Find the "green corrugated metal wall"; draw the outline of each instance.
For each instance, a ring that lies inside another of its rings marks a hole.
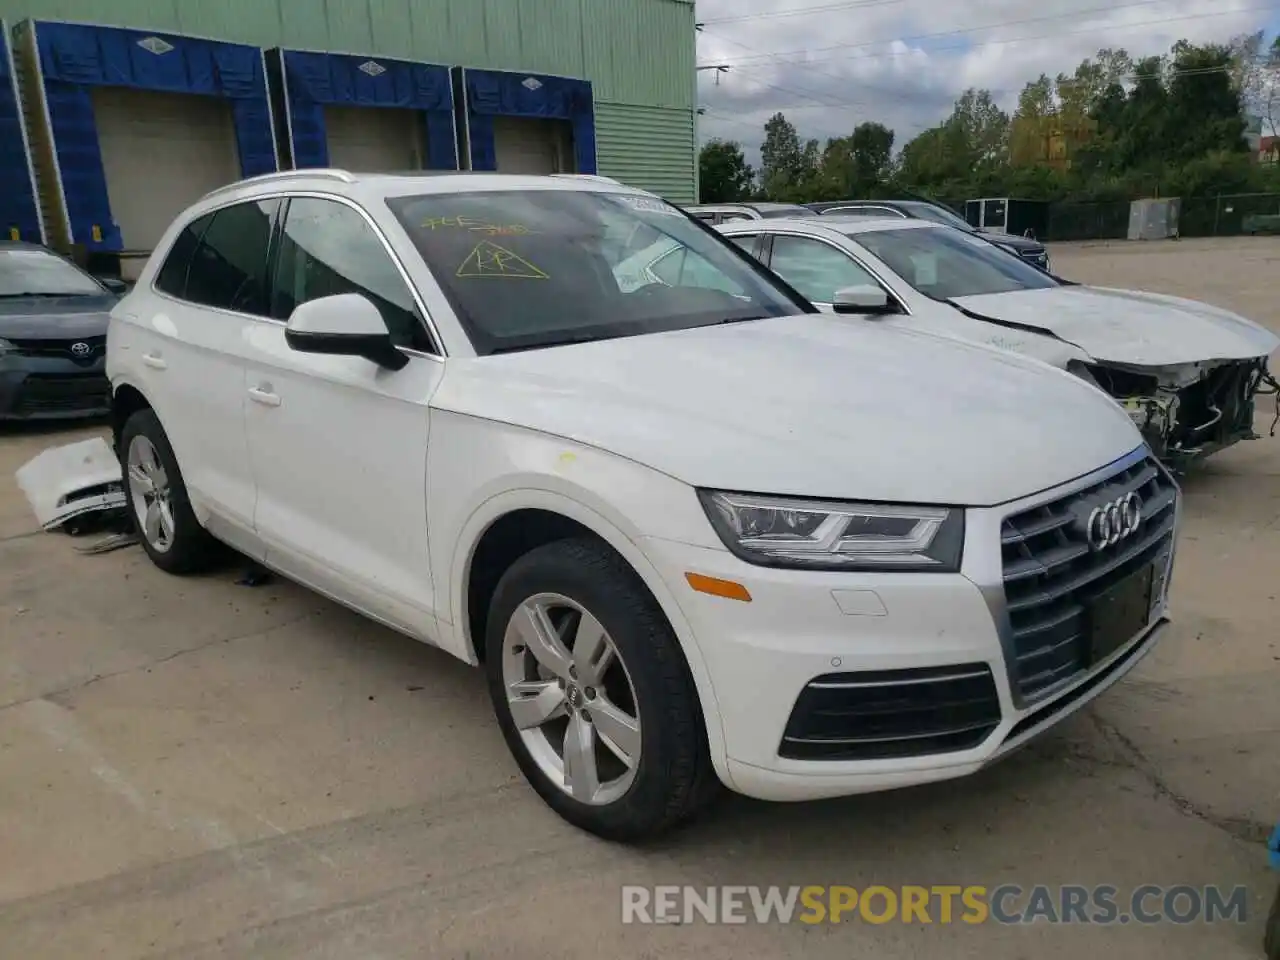
[[[26,17],[99,23],[218,38],[266,47],[283,46],[404,58],[444,64],[558,74],[592,80],[597,105],[599,172],[682,202],[693,200],[696,159],[693,126],[695,103],[695,41],[693,0],[0,0],[0,17],[14,23]]]

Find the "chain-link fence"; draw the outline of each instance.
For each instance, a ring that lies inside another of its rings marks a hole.
[[[1186,237],[1232,236],[1267,233],[1280,235],[1280,194],[1241,194],[1212,197],[1181,198],[1178,225],[1179,236]],[[1125,239],[1128,234],[1130,201],[1071,203],[1067,202],[1051,204],[1045,239],[1052,241],[1070,241],[1112,239]]]

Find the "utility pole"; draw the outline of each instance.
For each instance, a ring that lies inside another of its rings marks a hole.
[[[695,155],[694,160],[694,182],[695,186],[694,201],[700,200],[700,175],[698,155],[698,145],[700,138],[699,125],[699,119],[705,112],[705,108],[697,105],[697,84],[695,79],[694,91],[695,105],[693,118]],[[714,71],[715,85],[719,86],[721,74],[727,73],[730,69],[730,65],[722,63],[695,65],[695,75],[708,71]],[[703,23],[695,23],[695,33],[703,31]]]

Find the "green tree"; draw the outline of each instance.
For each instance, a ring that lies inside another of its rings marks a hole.
[[[854,181],[853,187],[855,195],[867,195],[876,189],[890,174],[895,135],[893,130],[877,122],[863,122],[855,128],[850,139],[853,163]]]
[[[1268,52],[1257,51],[1254,61],[1254,69],[1248,74],[1244,92],[1249,102],[1262,118],[1264,133],[1273,137],[1280,134],[1280,35],[1276,35]]]
[[[776,199],[786,196],[804,180],[806,157],[795,126],[780,112],[773,115],[764,125],[765,135],[761,150],[761,184],[766,195]],[[813,152],[818,152],[815,141]]]
[[[1166,128],[1171,140],[1164,144],[1164,160],[1177,164],[1187,163],[1211,152],[1248,152],[1244,136],[1246,126],[1241,92],[1234,71],[1234,56],[1230,46],[1214,44],[1196,45],[1181,41],[1173,47],[1171,77],[1168,86]]]
[[[871,197],[890,176],[895,135],[893,131],[878,122],[866,122],[858,125],[850,136],[829,139],[820,159],[820,183],[818,189],[822,199],[851,199]]]
[[[966,90],[956,102],[950,122],[958,127],[962,134],[969,157],[976,166],[989,167],[1003,165],[1007,160],[1010,117],[996,105],[990,91],[971,88]]]
[[[749,198],[756,174],[747,162],[741,145],[737,142],[714,139],[702,146],[699,155],[699,187],[700,201],[706,203],[718,203],[740,201]]]

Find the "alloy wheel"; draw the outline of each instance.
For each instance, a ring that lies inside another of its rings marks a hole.
[[[127,464],[131,501],[138,528],[153,550],[163,554],[172,547],[175,529],[174,516],[171,499],[171,485],[166,471],[153,444],[146,436],[139,434],[133,438],[128,449]]]
[[[573,798],[587,805],[608,805],[625,795],[635,780],[640,760],[641,726],[635,690],[617,647],[599,620],[577,602],[558,594],[544,593],[530,597],[517,607],[506,628],[503,645],[502,679],[511,718],[533,760],[546,777]]]

